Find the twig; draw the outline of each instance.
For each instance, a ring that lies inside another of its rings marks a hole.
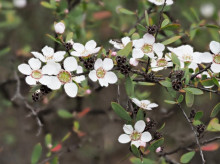
[[[211,63],[206,66],[207,67],[201,70],[197,73],[192,75],[191,77],[191,81],[192,80],[198,75],[206,71],[210,68],[212,63]]]

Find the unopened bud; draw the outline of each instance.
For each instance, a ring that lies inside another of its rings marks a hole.
[[[129,62],[132,66],[137,66],[139,62],[138,61],[136,58],[131,58]]]
[[[58,34],[63,34],[65,30],[65,26],[64,23],[60,22],[58,24],[57,22],[54,26],[55,32]]]

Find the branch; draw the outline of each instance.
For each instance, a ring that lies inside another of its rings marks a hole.
[[[192,80],[198,75],[206,71],[210,68],[212,63],[210,63],[210,64],[206,66],[207,67],[201,70],[197,73],[192,75],[191,77],[191,81]]]

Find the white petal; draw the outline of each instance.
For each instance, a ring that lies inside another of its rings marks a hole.
[[[76,70],[78,66],[77,61],[74,57],[68,57],[64,60],[63,65],[65,70],[68,71],[72,71]]]
[[[83,55],[82,54],[76,51],[72,51],[71,54],[73,56],[79,57]]]
[[[126,123],[123,127],[124,132],[127,134],[132,134],[133,132],[133,127],[130,125],[126,125]]]
[[[96,72],[97,71],[93,70],[91,72],[90,70],[89,77],[92,81],[96,82],[98,78],[97,77]]]
[[[212,62],[213,58],[213,55],[208,52],[204,52],[206,53],[202,53],[200,56],[200,58],[201,62],[205,63],[209,63]]]
[[[40,60],[35,58],[31,58],[31,60],[30,58],[28,62],[30,66],[33,70],[37,70],[40,69],[41,65],[41,64]]]
[[[148,33],[143,36],[143,37],[145,44],[153,45],[155,41],[155,37],[152,35]]]
[[[144,43],[144,39],[137,39],[139,40],[134,40],[133,42],[133,46],[138,49],[139,49],[144,46],[145,42]]]
[[[102,47],[98,47],[92,50],[88,51],[88,56],[90,54],[94,54],[99,52],[101,48]]]
[[[105,58],[103,62],[103,66],[104,70],[108,71],[112,69],[114,67],[113,60],[108,58]]]
[[[199,66],[195,63],[191,63],[188,67],[193,69],[195,71],[198,67]]]
[[[31,74],[32,70],[28,64],[20,64],[18,67],[18,69],[22,74],[29,75]]]
[[[154,45],[153,43],[153,48],[154,52],[158,55],[159,58],[162,58],[163,54],[162,52],[164,51],[165,47],[163,44],[159,43],[155,43]]]
[[[134,58],[130,58],[129,63],[133,66],[138,66],[139,62],[139,61]]]
[[[123,45],[125,46],[132,40],[128,37],[123,37],[122,40]]]
[[[146,142],[148,142],[152,140],[152,137],[150,133],[149,132],[146,132],[142,133],[141,137],[141,141]]]
[[[134,127],[137,132],[142,133],[144,130],[146,125],[144,121],[142,120],[140,120],[136,122]]]
[[[194,52],[193,55],[193,61],[192,62],[199,64],[203,61],[201,59],[201,55],[202,55],[204,54],[199,52]]]
[[[54,49],[50,47],[46,46],[42,49],[42,51],[44,56],[53,56],[54,54]]]
[[[53,89],[51,90],[56,90],[60,88],[62,84],[61,83],[57,77],[55,76],[50,76],[50,82],[47,84],[48,88]]]
[[[64,89],[67,95],[71,97],[76,97],[78,90],[78,88],[76,84],[74,83],[68,83],[64,85]]]
[[[43,65],[42,72],[43,74],[52,75],[56,75],[60,72],[61,68],[60,64],[58,63],[52,62],[48,62],[44,67]]]
[[[213,52],[211,53],[218,54],[220,53],[220,43],[215,41],[211,41],[209,46],[211,51]]]
[[[141,103],[143,103],[147,105],[151,104],[150,103],[150,101],[148,100],[141,100]]]
[[[105,79],[108,83],[112,84],[116,83],[118,79],[115,73],[111,72],[106,72]]]
[[[137,141],[133,141],[132,140],[131,145],[135,145],[138,149],[141,145],[141,141],[139,140]]]
[[[167,0],[166,3],[168,5],[172,5],[173,4],[173,0]]]
[[[102,86],[108,87],[108,85],[109,85],[107,80],[104,78],[100,79],[99,78],[99,82],[102,87],[104,87]]]
[[[93,40],[91,40],[87,42],[85,46],[86,50],[89,51],[93,51],[91,50],[95,49],[96,45],[97,45],[95,41]]]
[[[158,104],[154,103],[152,103],[148,105],[149,108],[153,108],[158,107]]]
[[[129,135],[125,134],[121,134],[118,139],[119,142],[125,144],[123,143],[127,143],[131,141],[131,139]]]
[[[46,62],[45,58],[41,53],[37,52],[31,52],[35,57],[39,59],[43,62]]]
[[[146,55],[150,58],[155,58],[154,53],[153,52],[145,54]]]
[[[79,43],[74,43],[73,48],[75,50],[80,53],[83,53],[81,52],[85,51],[85,49],[84,45],[83,45]]]
[[[95,70],[96,70],[101,67],[103,67],[103,63],[102,59],[98,58],[95,63],[94,66]]]
[[[43,75],[42,78],[39,79],[39,82],[44,85],[45,85],[49,84],[51,79],[50,78],[49,76],[45,75]]]
[[[220,71],[220,64],[213,63],[211,66],[211,70],[215,73],[219,73]]]
[[[59,62],[63,60],[64,56],[66,53],[65,51],[59,51],[55,53],[54,56],[54,60],[57,62]]]
[[[137,99],[136,98],[132,98],[132,100],[136,105],[140,107],[141,105],[141,101],[140,101]]]
[[[140,49],[134,48],[132,52],[132,57],[135,58],[142,58],[144,55],[143,51]]]
[[[25,79],[26,83],[30,85],[36,85],[37,80],[31,77],[32,76],[27,76]]]

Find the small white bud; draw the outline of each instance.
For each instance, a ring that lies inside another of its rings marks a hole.
[[[137,58],[131,58],[129,62],[132,66],[137,66],[139,62],[137,62],[139,61],[135,59]]]
[[[27,4],[27,0],[13,0],[13,3],[15,7],[20,8],[24,8]]]
[[[64,23],[60,22],[58,24],[57,22],[54,26],[55,32],[58,34],[63,34],[65,30],[65,26]]]

